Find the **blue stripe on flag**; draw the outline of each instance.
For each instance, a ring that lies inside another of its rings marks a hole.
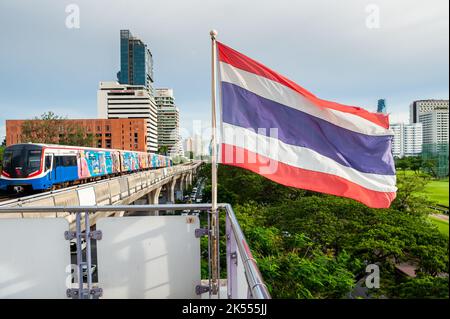
[[[278,139],[287,144],[309,148],[345,166],[353,168],[361,172],[385,175],[395,175],[395,168],[390,149],[392,136],[374,136],[358,133],[335,125],[329,122],[262,97],[231,83],[222,82],[222,102],[223,122],[246,128],[251,128],[258,132],[258,128],[267,128],[266,135],[269,135],[269,128],[278,128]]]

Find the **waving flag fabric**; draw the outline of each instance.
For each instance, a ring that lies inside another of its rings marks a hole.
[[[218,42],[219,71],[222,106],[221,121],[222,137],[219,157],[220,163],[241,167],[255,172],[283,185],[351,198],[374,208],[388,208],[396,195],[396,181],[394,163],[391,151],[392,136],[387,115],[369,112],[361,108],[348,106],[320,99],[295,83],[258,62]]]

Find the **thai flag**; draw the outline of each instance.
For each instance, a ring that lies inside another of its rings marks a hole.
[[[396,196],[396,174],[391,150],[392,136],[387,115],[369,112],[361,108],[348,106],[320,99],[292,81],[250,58],[217,41],[221,100],[221,143],[219,158],[220,163],[241,167],[255,172],[283,185],[351,198],[374,208],[388,208]]]

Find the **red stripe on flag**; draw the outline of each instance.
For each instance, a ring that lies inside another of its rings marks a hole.
[[[236,146],[227,144],[221,144],[221,163],[228,165],[244,168],[254,172],[282,185],[350,198],[358,201],[372,208],[388,208],[396,196],[396,192],[379,192],[370,190],[350,181],[338,176],[299,168],[285,164]],[[276,164],[276,169],[274,173],[265,174],[261,171],[265,168],[272,167]],[[236,163],[237,153],[242,160]],[[252,159],[250,164],[248,158]]]
[[[242,70],[253,73],[284,85],[306,97],[319,107],[324,107],[355,115],[363,118],[385,128],[389,128],[389,123],[388,114],[372,113],[362,108],[353,106],[349,106],[330,101],[323,100],[317,97],[313,94],[297,84],[278,73],[272,70],[260,63],[225,45],[217,41],[218,47],[218,53],[219,61],[222,61]]]

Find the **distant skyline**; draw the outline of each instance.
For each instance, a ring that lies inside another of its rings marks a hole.
[[[153,55],[155,86],[173,88],[181,119],[183,138],[192,133],[193,121],[201,121],[203,127],[208,127],[210,120],[210,48],[209,30],[214,28],[219,31],[218,40],[255,59],[296,82],[321,98],[376,111],[378,99],[385,99],[391,123],[408,122],[410,102],[420,99],[449,99],[449,4],[448,0],[376,1],[349,0],[344,3],[322,0],[310,1],[270,0],[250,1],[224,0],[220,1],[182,0],[144,2],[135,0],[121,1],[57,1],[51,0],[29,1],[1,0],[0,15],[2,46],[0,53],[0,137],[5,136],[5,119],[28,119],[50,110],[60,115],[72,118],[97,118],[96,96],[99,82],[117,80],[116,74],[120,69],[119,33],[121,29],[128,29],[147,44]],[[65,11],[68,4],[74,4],[80,9],[80,28],[67,29],[65,21],[68,15]],[[369,4],[375,4],[379,10],[379,28],[369,28],[366,22],[370,13],[366,12]]]

